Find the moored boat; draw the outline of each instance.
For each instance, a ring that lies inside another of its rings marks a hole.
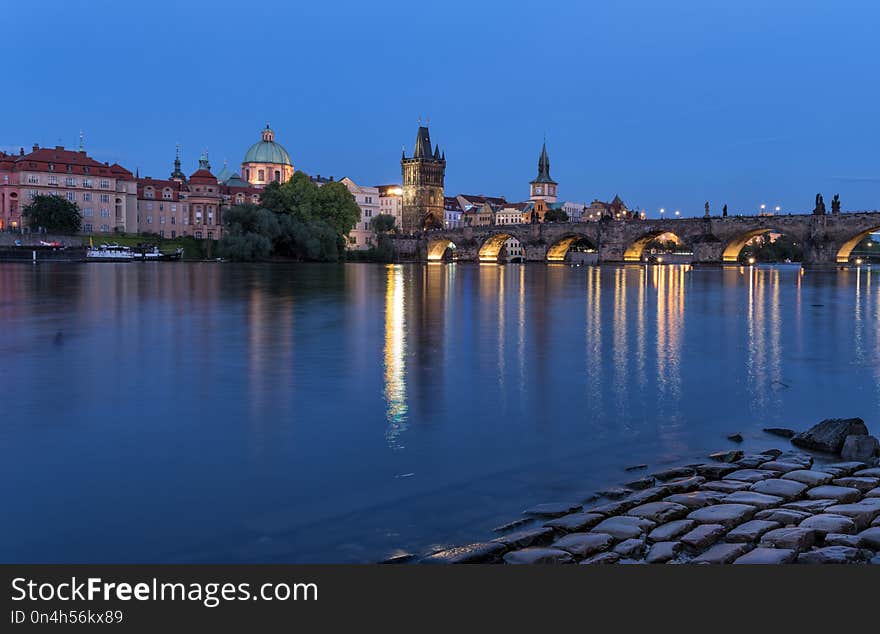
[[[86,261],[93,262],[129,262],[133,260],[134,256],[129,247],[122,246],[114,244],[111,245],[103,244],[98,247],[90,247],[86,254]]]

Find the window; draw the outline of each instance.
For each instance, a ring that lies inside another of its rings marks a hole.
[[[170,219],[170,224],[174,225],[175,223],[176,225],[176,218],[175,216],[171,216]]]
[[[357,244],[357,240],[356,236],[350,236],[349,240],[350,242],[350,244]]]
[[[165,237],[165,233],[164,230],[160,230],[159,233],[160,237],[164,238]]]
[[[208,239],[213,239],[213,233],[212,231],[208,231],[207,236]]]
[[[91,202],[92,200],[92,194],[89,192],[84,192],[83,195],[83,201],[86,202]]]
[[[57,177],[53,174],[48,176],[48,184],[51,185],[57,185],[58,183]]]
[[[275,170],[274,175],[274,179],[276,182],[280,182],[281,178],[281,174],[279,170]]]
[[[104,208],[100,210],[101,217],[105,218],[109,218],[110,214],[109,209]]]
[[[69,187],[73,187],[76,186],[76,181],[75,179],[71,177],[67,177],[66,179],[65,177],[65,186]]]
[[[109,224],[102,224],[100,228],[101,232],[109,232]]]
[[[89,217],[93,216],[93,208],[89,207],[83,209],[83,216],[85,217]]]
[[[163,199],[167,200],[171,200],[173,196],[172,195],[172,190],[168,188],[166,188],[163,192]]]
[[[83,179],[83,184],[82,182],[83,187],[87,187],[90,188],[92,187],[92,183],[91,179]],[[88,168],[86,168],[86,173],[88,173]]]
[[[100,197],[100,202],[104,203],[108,203],[110,202],[110,198],[109,194],[101,194]]]
[[[250,181],[250,170],[251,169],[247,168],[245,170],[245,179],[248,181]]]
[[[149,187],[144,190],[144,197],[148,199],[153,199],[154,197],[154,191],[152,187]]]
[[[147,224],[152,224],[152,216],[147,216],[146,219]]]
[[[67,200],[73,202],[76,200],[76,196],[75,192],[66,192],[66,196]]]
[[[196,231],[195,234],[195,238],[198,239],[202,239],[202,232],[200,231]]]
[[[110,187],[110,183],[108,179],[101,179],[100,182],[100,187],[105,189]]]
[[[147,203],[146,206],[147,210],[152,211],[153,209],[153,203]]]
[[[265,171],[261,169],[259,170],[258,171],[258,178],[257,180],[261,182],[264,181],[265,177]]]
[[[173,230],[171,232],[171,238],[175,238],[176,236],[176,232],[177,231]],[[172,219],[173,221],[173,218]],[[173,222],[172,223],[173,225]]]
[[[159,224],[165,225],[165,217],[164,215],[160,215],[159,218]]]
[[[92,224],[88,223],[84,223],[86,224],[83,224],[83,231],[87,233],[91,233],[93,229]]]
[[[27,178],[27,183],[32,184],[38,184],[39,182],[39,178],[38,176],[33,174],[29,174]]]

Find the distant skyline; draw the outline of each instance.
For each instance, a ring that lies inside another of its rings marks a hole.
[[[5,27],[0,49],[14,69],[0,111],[0,150],[13,151],[33,145],[76,147],[82,129],[87,151],[99,161],[118,162],[143,176],[168,177],[178,142],[186,173],[194,172],[199,154],[207,148],[215,174],[226,160],[235,169],[268,120],[299,170],[371,185],[399,182],[401,146],[411,154],[419,118],[430,118],[431,139],[447,153],[446,194],[470,193],[526,200],[545,135],[561,200],[610,200],[616,194],[656,218],[660,208],[700,216],[707,199],[716,214],[726,202],[731,213],[757,213],[761,204],[787,212],[810,211],[817,191],[828,201],[839,192],[845,210],[880,208],[879,85],[875,78],[880,47],[874,33],[880,7],[866,1],[817,2],[813,0],[765,2],[668,1],[505,3],[337,2],[331,5],[267,2],[245,6],[227,1],[126,3],[43,1],[38,8],[20,2],[4,9]]]

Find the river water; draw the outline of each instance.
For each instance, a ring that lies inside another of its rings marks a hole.
[[[574,500],[632,477],[623,467],[646,462],[652,468],[684,462],[731,445],[726,435],[742,431],[747,447],[780,444],[761,432],[763,426],[805,427],[827,416],[862,416],[874,430],[880,395],[880,271],[804,271],[794,266],[706,269],[683,266],[432,265],[0,264],[0,380],[0,496],[4,507],[0,562],[363,562],[379,560],[402,549],[413,552],[490,537],[492,527],[515,518],[532,503]]]

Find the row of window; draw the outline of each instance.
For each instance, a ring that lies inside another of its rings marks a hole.
[[[94,208],[88,207],[82,210],[83,217],[92,217],[94,214]],[[103,207],[100,211],[100,216],[104,218],[110,218],[110,210]]]
[[[65,187],[74,187],[81,186],[86,188],[90,188],[94,187],[92,179],[85,178],[80,181],[73,177],[67,177],[63,179]],[[43,181],[38,174],[27,174],[26,181],[27,184],[39,184]],[[59,185],[59,178],[55,175],[51,174],[46,177],[46,184],[51,185]],[[104,189],[109,189],[111,184],[109,179],[100,179],[98,187]]]
[[[83,223],[83,232],[89,233],[93,231],[93,225],[90,223]],[[99,230],[101,232],[105,233],[110,231],[110,224],[101,224]]]
[[[69,201],[76,202],[78,198],[77,192],[68,191],[64,193],[64,197]],[[92,192],[82,192],[80,199],[84,202],[92,202],[94,198]],[[110,203],[110,194],[102,194],[98,197],[101,203]],[[37,190],[29,190],[29,196],[31,199],[35,198],[41,193]],[[51,191],[49,195],[61,195],[56,191]]]

